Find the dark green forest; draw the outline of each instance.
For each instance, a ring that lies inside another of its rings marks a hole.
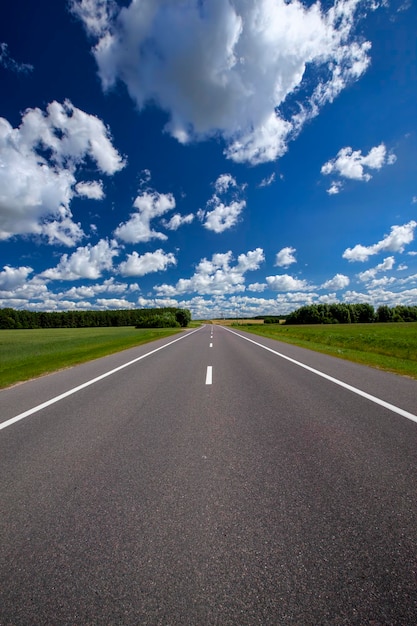
[[[286,317],[285,324],[329,324],[340,323],[344,324],[355,323],[396,322],[410,322],[417,321],[417,306],[409,306],[399,305],[392,307],[385,305],[379,306],[376,310],[372,305],[365,303],[358,304],[316,304],[303,306],[290,314]]]
[[[190,310],[171,307],[164,308],[123,310],[100,310],[46,312],[19,310],[8,308],[0,309],[0,329],[23,329],[56,328],[108,327],[127,326],[133,326],[140,328],[187,327],[191,319]]]

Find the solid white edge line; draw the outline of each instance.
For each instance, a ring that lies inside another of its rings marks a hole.
[[[276,355],[288,361],[336,384],[389,410],[406,418],[415,422],[417,422],[417,416],[385,401],[331,376],[289,357],[240,334],[225,327],[222,327],[227,331]]]
[[[205,384],[207,385],[211,385],[212,383],[212,366],[207,366],[206,379]]]
[[[47,407],[101,380],[159,351],[183,339],[188,337],[201,329],[201,327],[191,331],[172,341],[126,363],[82,384],[63,393],[16,416],[7,420],[0,424],[0,430],[1,430]]]

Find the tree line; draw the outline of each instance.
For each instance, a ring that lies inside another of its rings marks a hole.
[[[0,329],[24,329],[102,327],[133,326],[140,328],[173,327],[186,327],[191,320],[190,310],[171,307],[150,309],[114,310],[59,311],[45,312],[36,311],[18,310],[10,308],[0,308]]]
[[[385,305],[379,306],[376,310],[372,305],[365,303],[357,304],[315,304],[303,306],[290,314],[286,316],[286,324],[314,324],[355,323],[394,322],[410,322],[417,321],[417,306],[411,306],[399,305],[392,307]]]

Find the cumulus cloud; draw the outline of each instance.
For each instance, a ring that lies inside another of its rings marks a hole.
[[[50,243],[73,245],[83,237],[81,226],[73,221],[70,206],[71,198],[77,193],[74,189],[77,173],[87,158],[91,159],[102,173],[112,175],[124,166],[123,160],[113,146],[108,130],[101,120],[74,107],[67,101],[63,104],[54,101],[48,105],[46,112],[37,109],[28,109],[24,114],[19,128],[13,128],[6,119],[0,117],[0,241],[16,235],[36,234],[48,237]]]
[[[296,249],[292,247],[284,247],[277,253],[275,262],[275,266],[283,267],[285,268],[292,264],[297,262],[294,254],[296,251]]]
[[[89,35],[96,40],[93,50],[103,88],[107,91],[122,81],[139,109],[152,101],[170,115],[166,130],[181,143],[220,135],[226,143],[225,155],[234,161],[255,164],[273,160],[285,153],[289,139],[300,131],[307,120],[318,113],[323,105],[333,100],[347,85],[361,76],[368,67],[370,43],[355,37],[354,30],[360,8],[374,8],[373,0],[340,0],[325,10],[318,1],[306,6],[300,2],[287,2],[283,0],[260,0],[254,3],[243,0],[185,0],[181,2],[162,0],[131,1],[127,6],[117,7],[114,2],[102,0],[71,0],[72,11],[82,20]]]
[[[94,279],[101,277],[103,271],[112,269],[113,263],[113,257],[118,255],[119,251],[116,242],[102,239],[94,247],[90,244],[84,247],[78,247],[76,251],[70,255],[66,254],[62,255],[59,264],[54,268],[47,269],[40,276],[46,279],[53,280],[75,280],[83,278]]]
[[[153,239],[166,240],[167,236],[163,233],[156,231],[151,228],[151,220],[161,216],[175,208],[176,204],[172,194],[165,194],[154,191],[145,191],[136,197],[133,206],[137,209],[137,213],[131,214],[129,220],[119,225],[114,232],[115,237],[127,243],[134,243],[147,242]]]
[[[48,307],[48,303],[53,295],[49,292],[44,280],[38,277],[23,280],[23,272],[20,276],[16,275],[13,278],[10,276],[3,277],[3,285],[0,285],[0,307],[8,307],[20,309],[22,308],[31,309],[41,307],[45,308]]]
[[[102,180],[98,181],[83,181],[76,184],[75,189],[78,195],[83,196],[89,199],[94,199],[99,200],[104,198],[104,194]]]
[[[246,201],[233,201],[229,204],[226,205],[220,201],[215,204],[215,208],[211,211],[208,211],[205,216],[204,226],[209,230],[219,233],[223,232],[236,224],[243,209],[246,205]]]
[[[386,146],[382,143],[380,145],[372,148],[367,155],[362,155],[361,149],[355,151],[350,147],[342,148],[338,153],[335,159],[330,160],[322,166],[321,171],[322,175],[336,174],[345,178],[368,182],[372,178],[368,170],[379,170],[385,165],[389,165],[394,163],[396,159],[395,155],[387,153]],[[328,192],[330,194],[335,194],[339,192],[341,188],[341,182],[333,182]]]
[[[397,225],[392,226],[390,234],[385,236],[382,240],[370,246],[365,246],[358,244],[351,248],[347,248],[344,252],[342,256],[349,261],[367,261],[370,256],[383,252],[398,252],[402,253],[407,245],[414,239],[414,230],[417,225],[417,221],[411,221],[401,226]]]
[[[26,63],[20,63],[13,59],[10,54],[8,49],[8,45],[4,42],[0,44],[0,66],[2,66],[6,69],[18,73],[29,73],[34,70],[33,65]]]
[[[138,285],[129,285],[125,283],[116,282],[113,277],[112,277],[102,282],[90,285],[74,286],[64,292],[59,294],[59,298],[68,298],[76,300],[83,299],[90,299],[94,298],[99,294],[121,294],[130,291],[138,290]]]
[[[103,299],[105,298],[98,298],[95,303],[95,308],[106,310],[111,309],[115,310],[126,309],[134,309],[135,307],[134,303],[126,299],[109,298]]]
[[[341,182],[336,181],[332,181],[331,186],[327,189],[327,193],[330,195],[336,195],[339,193],[343,186]]]
[[[258,282],[248,285],[247,290],[249,291],[258,292],[262,292],[267,288],[267,284],[265,283],[261,283]]]
[[[256,270],[264,260],[264,254],[262,248],[258,248],[245,254],[239,255],[236,264],[232,266],[233,256],[232,251],[214,254],[210,260],[205,258],[200,261],[193,276],[188,279],[180,279],[174,287],[166,284],[154,287],[158,295],[173,296],[180,294],[197,292],[202,295],[207,294],[229,294],[245,290],[245,276],[246,272]]]
[[[163,220],[163,224],[167,229],[172,230],[177,230],[181,226],[185,224],[189,224],[193,222],[194,218],[194,214],[183,215],[176,213],[168,220]]]
[[[123,262],[119,265],[119,271],[122,276],[140,276],[159,271],[165,271],[169,265],[176,265],[177,261],[173,253],[166,253],[161,249],[140,255],[135,251],[131,254],[127,255],[127,260]]]
[[[311,289],[306,280],[302,279],[298,279],[291,276],[287,274],[282,274],[284,275],[267,276],[266,279],[268,286],[271,290],[283,292],[292,291],[301,291]]]
[[[203,222],[204,227],[217,233],[221,233],[235,225],[239,220],[240,215],[246,205],[246,201],[241,198],[245,185],[239,186],[234,178],[229,174],[223,174],[218,177],[214,184],[215,192],[207,203],[206,209],[198,211],[198,216]]]
[[[390,270],[394,267],[395,261],[394,257],[391,256],[384,259],[383,262],[374,267],[367,270],[358,274],[358,279],[363,282],[368,282],[373,279],[374,279],[377,273]]]
[[[340,274],[336,274],[333,278],[329,280],[322,284],[320,288],[323,289],[338,290],[343,289],[349,285],[350,280],[347,276]]]
[[[16,268],[6,265],[0,273],[0,291],[7,291],[15,289],[22,286],[26,281],[28,276],[33,272],[32,268],[27,266],[23,266]]]

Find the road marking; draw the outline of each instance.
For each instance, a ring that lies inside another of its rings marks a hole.
[[[188,337],[201,329],[200,327],[166,344],[128,362],[80,385],[65,392],[20,414],[0,424],[0,430],[1,430],[45,408],[95,383],[100,381],[109,376],[152,355],[161,350],[168,347],[181,340]]]
[[[412,421],[417,422],[417,415],[413,414],[359,389],[331,376],[313,368],[264,345],[227,328],[222,327],[227,331],[276,355],[317,375],[338,385],[387,409]]]
[[[213,343],[210,343],[209,346],[211,349],[213,347]]]
[[[207,366],[206,379],[205,384],[207,385],[211,385],[212,383],[212,366]]]

